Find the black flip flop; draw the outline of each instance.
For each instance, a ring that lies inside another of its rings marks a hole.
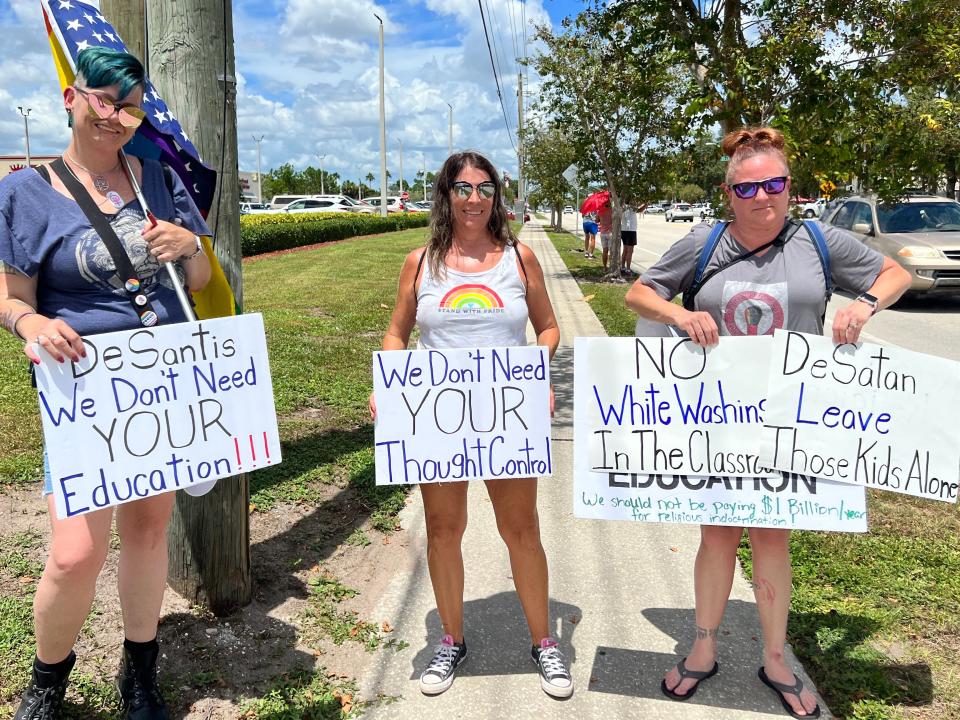
[[[678,663],[677,668],[681,678],[675,688],[679,686],[685,679],[695,679],[696,683],[684,694],[677,693],[667,687],[665,679],[661,680],[661,690],[665,696],[676,701],[685,701],[691,698],[697,690],[701,682],[710,678],[717,674],[719,667],[717,661],[709,671],[692,671],[687,669],[684,661],[688,658],[684,658]]]
[[[795,676],[796,682],[793,686],[771,680],[767,675],[764,667],[760,667],[758,671],[758,676],[761,681],[775,692],[780,700],[784,709],[790,716],[799,720],[806,720],[820,717],[821,711],[819,704],[810,712],[804,715],[798,714],[790,705],[785,696],[786,694],[795,695],[799,701],[800,693],[804,686],[800,678]]]

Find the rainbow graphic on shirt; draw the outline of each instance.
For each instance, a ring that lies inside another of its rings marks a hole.
[[[453,288],[443,297],[439,305],[439,312],[464,313],[494,313],[503,312],[504,305],[499,295],[487,286],[480,284],[464,284]]]

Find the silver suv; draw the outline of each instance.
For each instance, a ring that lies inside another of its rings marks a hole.
[[[910,292],[960,293],[960,203],[947,198],[934,196],[910,196],[896,203],[882,204],[872,196],[853,196],[825,215],[824,222],[848,231],[867,245],[896,261],[911,274]]]

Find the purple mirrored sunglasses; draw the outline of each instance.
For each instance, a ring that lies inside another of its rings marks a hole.
[[[759,188],[762,187],[764,191],[767,195],[774,195],[782,193],[786,186],[788,176],[780,176],[758,181],[751,181],[732,184],[731,187],[738,198],[743,199],[750,199],[756,196]]]

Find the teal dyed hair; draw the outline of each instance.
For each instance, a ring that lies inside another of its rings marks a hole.
[[[88,88],[100,88],[113,85],[119,86],[119,100],[138,88],[145,89],[146,74],[143,65],[134,55],[102,47],[83,49],[77,56],[77,76]]]

